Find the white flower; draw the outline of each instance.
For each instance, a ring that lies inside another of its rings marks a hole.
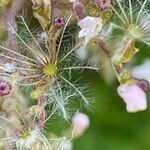
[[[86,114],[80,113],[78,113],[74,115],[72,119],[72,124],[73,132],[74,136],[79,136],[88,128],[90,123],[89,118]]]
[[[79,39],[80,38],[84,37],[85,39],[86,44],[88,42],[93,38],[97,36],[98,36],[98,35],[101,30],[103,25],[102,24],[102,20],[101,18],[97,18],[89,16],[86,17],[79,22],[78,25],[79,25],[81,29],[78,35]]]
[[[143,64],[139,65],[140,66],[134,67],[134,70],[133,68],[132,72],[133,77],[140,79],[142,79],[147,80],[150,84],[150,59],[148,59],[144,61]]]
[[[134,85],[129,86],[125,84],[121,85],[118,88],[118,93],[123,99],[126,104],[126,107],[127,111],[132,113],[145,110],[147,108],[147,104],[146,95],[144,91],[138,86],[134,84]]]

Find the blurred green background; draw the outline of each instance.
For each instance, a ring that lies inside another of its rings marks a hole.
[[[86,111],[90,118],[91,123],[89,129],[85,132],[86,133],[74,142],[74,150],[150,150],[150,107],[149,103],[150,95],[148,91],[148,109],[145,111],[132,114],[133,113],[127,113],[126,110],[125,105],[122,99],[118,96],[117,92],[117,88],[119,84],[116,79],[112,84],[108,84],[104,79],[101,73],[97,74],[99,73],[88,71],[84,71],[84,78],[85,82],[90,82],[90,87],[93,91],[93,95],[94,101],[93,105],[94,111]],[[137,43],[139,48],[140,48],[140,52],[135,56],[133,63],[135,65],[141,64],[143,60],[150,58],[150,52],[148,46]]]
[[[84,71],[84,78],[85,82],[91,82],[90,87],[93,91],[94,96],[95,100],[93,104],[93,111],[86,111],[90,118],[91,124],[89,128],[85,133],[85,134],[78,139],[74,143],[74,150],[150,150],[150,112],[148,108],[146,112],[139,112],[135,114],[130,114],[126,112],[125,105],[122,99],[118,95],[116,90],[118,85],[117,81],[108,85],[104,80],[98,73]]]

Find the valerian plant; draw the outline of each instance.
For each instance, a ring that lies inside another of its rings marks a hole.
[[[141,51],[136,42],[142,42],[150,47],[150,17],[148,8],[149,4],[149,0],[139,1],[141,0],[112,0],[61,0],[37,0],[25,1],[9,0],[0,2],[1,16],[1,23],[0,28],[1,32],[0,57],[0,142],[1,149],[11,150],[12,149],[26,150],[30,149],[57,150],[55,149],[68,150],[72,149],[71,140],[82,135],[89,125],[89,120],[88,116],[80,112],[80,105],[82,100],[84,106],[89,107],[92,99],[85,94],[86,89],[84,84],[79,85],[72,82],[73,70],[92,69],[99,71],[101,68],[104,74],[113,70],[120,84],[117,90],[118,93],[126,104],[126,108],[128,112],[135,112],[147,109],[147,102],[146,93],[149,88],[148,69],[140,66],[130,71],[126,64],[131,61],[136,53]],[[71,120],[71,126],[59,136],[52,133],[45,134],[46,127],[45,125],[55,113],[67,121]],[[33,22],[30,25],[30,13],[25,16],[23,5],[28,10],[32,9]],[[141,72],[146,72],[145,76]],[[26,93],[23,89],[26,88]],[[77,103],[74,102],[78,99]]]

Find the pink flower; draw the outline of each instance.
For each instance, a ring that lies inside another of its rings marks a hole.
[[[83,9],[82,3],[81,3],[77,1],[73,3],[73,9],[80,20],[84,18],[85,17],[85,13]]]
[[[105,9],[110,7],[111,1],[112,0],[95,0],[95,2],[99,5],[101,9]]]
[[[89,126],[90,122],[89,121],[89,117],[85,114],[81,113],[77,113],[77,114],[73,116],[72,120],[72,124],[74,135],[77,136],[81,135]]]
[[[147,108],[147,104],[146,95],[144,91],[137,85],[136,84],[129,86],[125,84],[121,85],[118,88],[118,93],[123,99],[126,104],[126,107],[127,111],[132,113],[145,110]]]
[[[0,96],[3,96],[9,94],[11,90],[11,87],[9,83],[5,81],[0,81]]]
[[[56,28],[62,28],[65,24],[64,19],[61,17],[56,17],[54,20],[54,24]]]

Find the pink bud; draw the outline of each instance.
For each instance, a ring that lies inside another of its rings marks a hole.
[[[44,106],[46,103],[46,97],[44,96],[40,96],[38,99],[38,105],[40,106]]]
[[[105,9],[110,7],[111,3],[111,0],[94,0],[99,6],[101,9]]]
[[[77,1],[76,0],[73,4],[73,9],[80,20],[84,18],[86,16],[84,11],[83,8],[82,3],[81,3]]]
[[[139,80],[137,84],[144,92],[147,92],[149,88],[149,84],[148,81],[144,80]]]
[[[9,94],[11,90],[11,87],[9,83],[5,81],[0,81],[0,96],[3,96]]]
[[[133,85],[129,86],[125,84],[121,85],[118,88],[118,93],[123,99],[126,104],[126,107],[127,111],[132,113],[145,110],[147,108],[147,104],[146,95],[144,91],[137,85]]]
[[[54,26],[59,29],[63,27],[65,24],[64,19],[61,17],[56,17],[54,20]]]
[[[46,114],[45,110],[41,110],[43,111],[39,114],[38,126],[41,131],[42,131],[45,125],[44,121],[45,123]]]
[[[38,121],[39,129],[42,131],[45,125],[46,113],[45,109],[46,103],[46,97],[44,96],[40,96],[38,99],[38,104],[41,108],[41,111],[39,115]]]
[[[81,135],[89,126],[90,123],[89,118],[86,114],[81,113],[77,113],[77,114],[73,116],[72,120],[72,124],[74,135],[77,136]]]

